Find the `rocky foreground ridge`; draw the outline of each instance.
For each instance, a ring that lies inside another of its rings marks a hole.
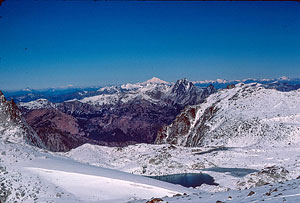
[[[13,100],[11,101],[6,100],[6,99],[2,92],[0,90],[0,139],[4,141],[5,142],[13,142],[22,143],[26,142],[28,144],[34,145],[39,147],[42,148],[46,148],[46,147],[43,143],[39,137],[31,127],[27,124],[20,111],[18,107]]]

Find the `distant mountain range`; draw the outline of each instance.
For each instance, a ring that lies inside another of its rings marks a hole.
[[[135,87],[137,88],[144,84],[150,83],[155,84],[165,84],[170,86],[175,83],[166,82],[158,78],[154,77],[145,82],[133,84],[127,84],[111,86],[101,87],[96,87],[76,88],[72,86],[61,88],[52,88],[40,90],[36,90],[28,88],[18,91],[3,91],[4,94],[9,100],[14,99],[15,103],[24,102],[28,102],[36,100],[42,98],[46,99],[54,103],[58,103],[74,99],[82,99],[86,97],[97,96],[97,95],[113,93],[117,91],[126,92],[127,90],[131,90]],[[300,79],[296,78],[293,79],[284,76],[274,79],[254,79],[250,78],[242,80],[231,80],[219,79],[215,80],[193,81],[192,82],[195,86],[202,87],[206,87],[211,84],[217,89],[221,89],[225,88],[229,85],[241,83],[241,82],[247,84],[255,82],[263,84],[265,88],[276,89],[280,91],[291,91],[300,88]]]
[[[72,99],[77,98],[83,98],[89,96],[97,95],[97,91],[99,87],[75,88],[71,87],[67,88],[53,88],[38,90],[27,88],[23,90],[15,91],[5,91],[3,92],[6,97],[10,100],[13,99],[16,103],[21,102],[28,102],[43,98],[55,103],[61,102]]]
[[[205,99],[218,90],[234,88],[240,81],[228,81],[219,79],[215,81],[201,81],[193,82],[183,79],[176,81],[176,83],[170,83],[157,78],[153,78],[145,82],[131,84],[129,83],[121,85],[98,88],[75,89],[77,88],[51,89],[41,91],[28,89],[21,92],[9,93],[9,99],[14,99],[17,103],[26,121],[34,130],[47,148],[53,151],[67,151],[85,143],[113,146],[124,146],[137,143],[169,142],[169,138],[163,138],[170,135],[165,133],[173,132],[172,127],[163,127],[170,125],[177,126],[174,130],[179,134],[181,128],[174,124],[177,120],[189,122],[189,118],[180,117],[182,111],[189,115],[195,111],[188,106],[199,105],[207,100]],[[259,82],[260,88],[267,89],[274,89],[285,92],[294,90],[300,88],[300,80],[283,77],[276,79],[247,79],[242,81],[245,85]],[[187,144],[189,146],[199,145],[199,143]],[[178,125],[183,126],[186,125],[179,122]]]
[[[119,86],[113,86],[101,88],[95,91],[95,96],[88,96],[83,98],[73,99],[58,103],[54,103],[44,98],[28,102],[20,102],[19,106],[27,122],[36,132],[50,150],[55,151],[67,151],[83,143],[90,143],[113,146],[124,146],[137,143],[154,143],[158,131],[163,125],[170,124],[178,114],[182,110],[188,105],[194,105],[204,102],[206,97],[215,92],[215,88],[211,85],[207,87],[198,87],[186,79],[182,79],[173,84],[168,83],[156,78],[154,78],[145,82],[133,84],[126,84]]]
[[[294,78],[292,79],[285,76],[281,76],[283,77],[272,79],[255,79],[251,78],[240,80],[226,80],[222,79],[212,80],[196,81],[192,82],[197,86],[204,87],[208,85],[209,84],[213,84],[216,89],[221,89],[225,88],[229,85],[241,83],[247,84],[256,82],[257,83],[263,84],[265,88],[274,89],[276,89],[280,91],[291,91],[300,88],[300,79],[298,78]]]

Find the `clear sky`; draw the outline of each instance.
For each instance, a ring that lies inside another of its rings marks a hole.
[[[9,0],[3,2],[0,9],[0,89],[40,88],[64,86],[71,84],[78,86],[117,84],[128,82],[140,82],[155,76],[168,81],[173,81],[185,77],[191,80],[201,80],[222,78],[226,79],[261,78],[272,78],[284,75],[291,77],[300,77],[300,2],[294,2],[187,2],[148,2],[76,1],[23,1]]]

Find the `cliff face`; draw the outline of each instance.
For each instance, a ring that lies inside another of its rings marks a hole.
[[[41,140],[34,131],[26,122],[17,106],[13,100],[11,101],[6,100],[6,99],[2,92],[0,90],[0,139],[1,139],[6,142],[25,143],[37,146],[41,148],[46,148],[42,141]]]
[[[86,142],[84,139],[81,139],[81,134],[79,130],[77,120],[71,116],[68,115],[54,109],[36,109],[38,110],[33,110],[26,114],[25,117],[28,123],[35,131],[39,137],[46,146],[48,150],[55,151],[67,151],[73,148],[77,147]]]
[[[193,147],[200,145],[202,139],[208,131],[209,127],[206,122],[214,116],[217,110],[213,104],[212,106],[206,108],[201,116],[196,118],[196,112],[200,110],[198,106],[189,106],[184,109],[182,113],[176,117],[175,121],[169,126],[163,126],[159,131],[155,143],[160,144],[168,143],[182,146]]]
[[[218,91],[216,94],[210,95],[204,103],[198,105],[186,107],[184,111],[176,117],[175,121],[171,124],[163,127],[159,132],[155,142],[159,144],[164,143],[170,143],[185,146],[205,146],[209,145],[230,146],[248,146],[253,144],[287,142],[298,142],[300,137],[300,91],[280,92],[276,90],[266,89],[258,84],[239,84],[235,86],[231,86],[226,89]]]

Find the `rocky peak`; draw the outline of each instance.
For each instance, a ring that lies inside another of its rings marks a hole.
[[[213,85],[211,85],[206,88],[198,87],[196,86],[185,78],[179,80],[172,86],[170,91],[168,97],[172,101],[173,105],[177,104],[183,107],[187,105],[191,105],[198,104],[203,102],[207,96],[215,92],[217,92],[216,91]]]
[[[1,90],[0,91],[0,104],[6,102],[6,98],[5,97]]]
[[[180,95],[188,91],[194,87],[193,83],[189,81],[185,78],[178,80],[177,81],[172,88],[171,92],[173,93],[177,93],[175,94]]]
[[[29,144],[37,146],[41,148],[45,148],[45,147],[34,131],[32,129],[26,122],[23,118],[21,113],[18,107],[14,101],[10,101],[6,100],[6,99],[2,92],[0,91],[1,96],[0,97],[0,139],[5,141],[16,142],[20,143],[25,142]]]
[[[206,96],[210,96],[209,95],[216,92],[217,91],[213,85],[211,84],[206,88],[208,95]]]

